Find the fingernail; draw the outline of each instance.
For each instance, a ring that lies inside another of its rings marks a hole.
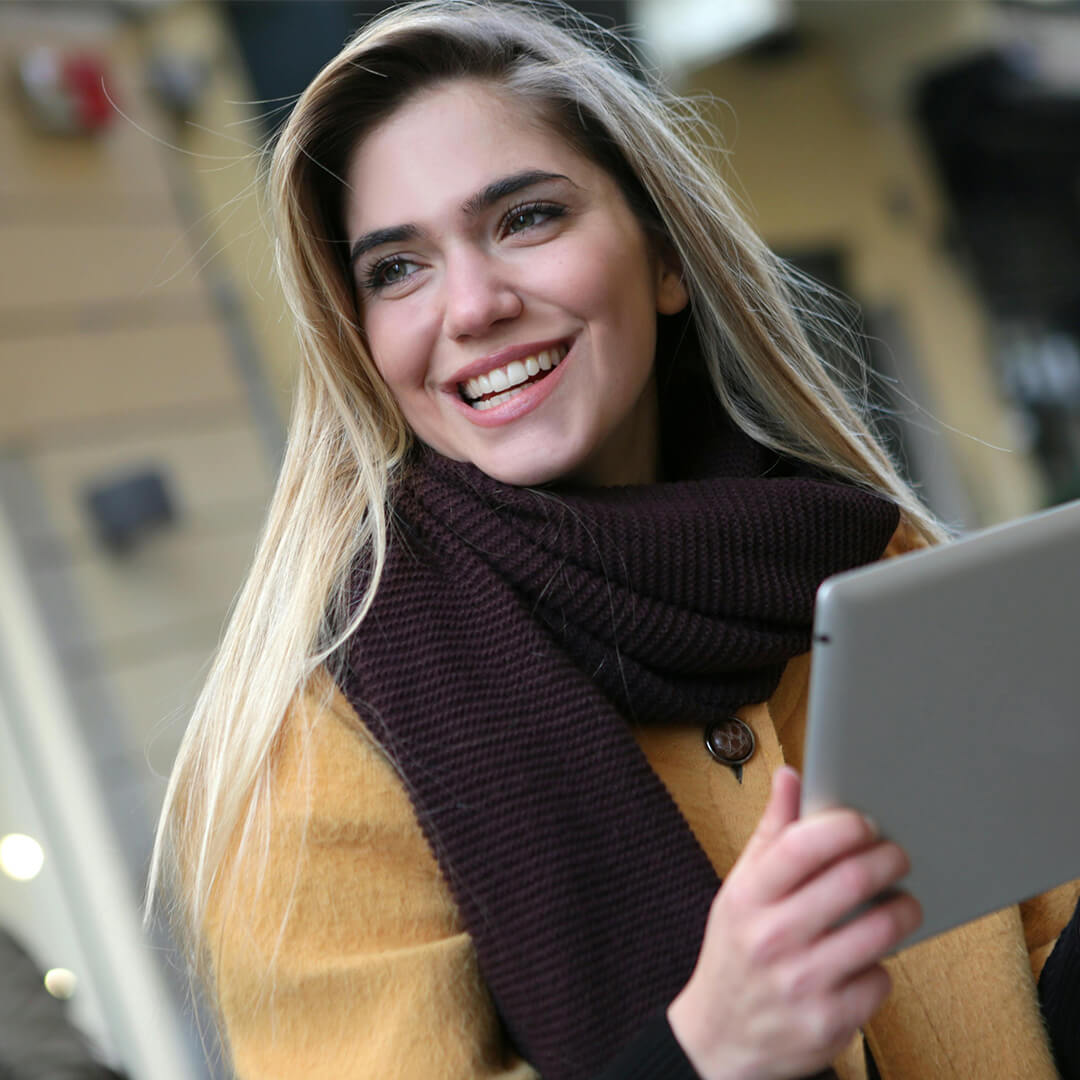
[[[863,819],[870,830],[874,839],[880,838],[880,831],[876,822],[874,819],[867,815],[863,814]]]

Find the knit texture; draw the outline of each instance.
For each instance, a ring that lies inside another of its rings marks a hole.
[[[500,485],[470,466],[422,453],[394,496],[397,528],[373,608],[348,646],[338,682],[402,776],[420,821],[476,945],[480,965],[514,1046],[548,1080],[576,1080],[596,1074],[682,986],[692,970],[718,879],[687,824],[631,736],[626,720],[708,719],[770,695],[788,658],[808,649],[814,592],[823,577],[877,558],[899,522],[895,506],[852,488],[796,474],[729,427],[708,453],[712,478],[597,491],[536,491]]]
[[[647,1022],[637,1034],[595,1080],[700,1080],[699,1075],[687,1058],[669,1026],[665,1015],[661,1012]]]

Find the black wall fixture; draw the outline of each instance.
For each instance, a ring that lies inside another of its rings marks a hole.
[[[1042,82],[1029,54],[1021,49],[1000,49],[969,57],[933,73],[921,84],[916,97],[917,111],[949,198],[955,241],[971,264],[988,303],[998,318],[1080,325],[1080,94]]]
[[[90,486],[85,493],[86,505],[98,535],[107,548],[118,554],[130,551],[149,534],[174,523],[177,518],[176,506],[168,490],[163,472],[153,468],[147,468],[110,478]]]

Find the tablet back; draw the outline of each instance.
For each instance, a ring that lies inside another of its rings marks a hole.
[[[900,843],[911,857],[912,869],[904,884],[924,905],[924,924],[903,946],[1080,876],[1080,501],[941,546],[836,576],[821,585],[816,606],[802,812],[840,805],[855,807],[875,820],[883,835]]]

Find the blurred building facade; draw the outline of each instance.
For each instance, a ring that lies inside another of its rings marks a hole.
[[[197,1077],[214,1073],[158,937],[143,937],[137,912],[155,815],[184,723],[253,547],[280,452],[296,355],[258,202],[260,145],[321,62],[381,3],[91,3],[10,3],[0,8],[0,61],[11,74],[0,94],[0,837],[34,837],[45,857],[36,876],[0,875],[0,923],[17,933],[42,968],[75,972],[72,1015],[108,1061],[136,1077]],[[934,509],[961,528],[1003,520],[1080,492],[1080,315],[1078,118],[1077,5],[958,0],[915,4],[899,0],[700,0],[579,4],[609,25],[628,26],[677,87],[708,96],[731,185],[773,248],[858,302],[884,422]],[[26,99],[36,76],[47,90],[50,58],[79,57],[104,73],[109,113],[81,134],[52,132]]]

